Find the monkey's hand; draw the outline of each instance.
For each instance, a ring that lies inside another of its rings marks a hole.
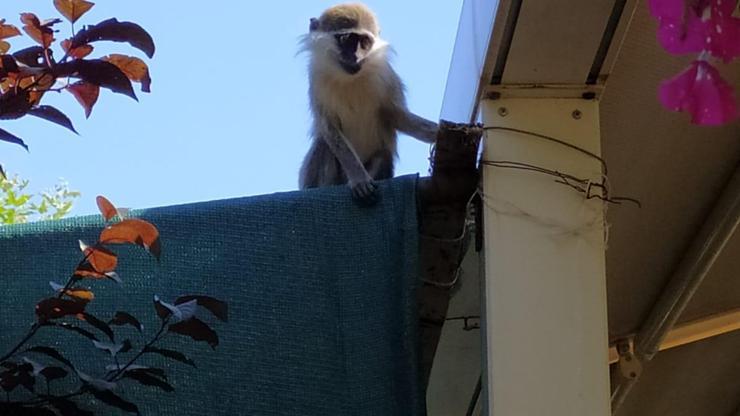
[[[353,198],[360,206],[371,206],[376,204],[380,198],[380,193],[378,189],[378,185],[371,179],[367,179],[350,185]]]

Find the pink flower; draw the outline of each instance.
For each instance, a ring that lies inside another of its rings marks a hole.
[[[651,13],[659,22],[658,39],[663,48],[672,54],[696,53],[706,50],[713,56],[720,58],[727,62],[734,58],[740,56],[740,19],[732,16],[736,0],[650,0],[649,4]]]
[[[740,18],[731,16],[734,10],[736,0],[714,0],[711,11],[707,37],[707,49],[711,55],[720,58],[726,63],[733,59],[740,56]]]
[[[651,13],[659,21],[658,39],[663,48],[670,53],[677,54],[700,52],[705,48],[708,23],[701,20],[701,15],[696,13],[695,9],[687,7],[684,0],[650,0],[649,4]],[[701,4],[709,2],[705,0]]]
[[[685,111],[692,115],[692,123],[703,125],[719,125],[733,121],[740,116],[736,103],[732,87],[722,79],[718,71],[710,64],[703,60],[696,60],[684,71],[675,77],[660,84],[659,98],[664,107],[672,111]]]

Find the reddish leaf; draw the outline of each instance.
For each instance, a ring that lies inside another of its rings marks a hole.
[[[141,59],[134,57],[118,54],[112,54],[102,58],[102,59],[115,65],[132,81],[141,83],[141,88],[143,92],[150,92],[151,80],[148,67]]]
[[[198,305],[207,309],[215,316],[222,321],[228,321],[228,305],[222,301],[212,297],[200,295],[185,295],[177,298],[174,304],[179,305],[195,299]]]
[[[118,223],[113,224],[105,228],[101,233],[99,239],[101,243],[108,244],[123,244],[127,243],[140,245],[146,249],[159,260],[161,249],[159,237],[159,233],[156,227],[150,223],[146,221],[138,219],[126,219]]]
[[[54,0],[54,5],[59,12],[72,23],[76,22],[79,18],[93,7],[94,3],[83,0]]]
[[[18,51],[12,54],[13,58],[17,61],[26,65],[30,67],[42,68],[46,67],[42,61],[44,54],[44,48],[39,46],[33,46]]]
[[[111,406],[116,407],[127,412],[132,413],[140,414],[140,413],[136,405],[123,399],[115,394],[109,390],[99,390],[94,388],[90,390],[95,398]]]
[[[0,57],[0,68],[3,72],[3,76],[7,76],[8,73],[15,73],[19,72],[19,68],[17,63],[17,59],[14,55],[10,55],[2,54]]]
[[[69,296],[76,299],[86,301],[88,302],[94,300],[94,293],[87,289],[78,288],[68,289],[70,290],[65,291],[65,295]]]
[[[106,221],[110,221],[114,216],[118,214],[118,210],[116,208],[108,199],[103,196],[96,196],[96,202],[99,209]]]
[[[29,109],[28,114],[53,122],[67,128],[73,132],[78,134],[73,125],[70,119],[63,113],[59,110],[54,107],[46,105],[42,105]]]
[[[136,328],[141,333],[143,329],[143,326],[135,317],[130,314],[121,311],[117,311],[112,319],[107,324],[114,325],[130,325]]]
[[[99,246],[86,247],[83,252],[92,267],[96,272],[104,274],[111,271],[115,270],[117,263],[117,255],[104,247],[97,245]],[[77,274],[76,270],[75,274]]]
[[[196,367],[194,361],[183,354],[177,351],[166,349],[159,348],[151,346],[146,346],[143,351],[145,353],[154,353],[186,364]]]
[[[94,300],[94,294],[91,290],[82,288],[71,288],[64,291],[64,295],[68,296],[77,300],[88,302]],[[52,287],[55,291],[60,292],[64,289],[64,287],[53,282],[49,282],[52,284]]]
[[[17,27],[11,24],[6,24],[4,19],[0,19],[0,39],[4,39],[22,35]]]
[[[54,40],[54,32],[51,26],[62,21],[59,19],[50,19],[42,23],[34,13],[21,13],[21,21],[24,25],[23,30],[36,42],[46,49],[48,49]]]
[[[20,86],[24,88],[29,88],[29,103],[32,107],[38,105],[42,97],[46,92],[49,89],[53,86],[56,81],[56,77],[49,73],[44,71],[39,74],[24,78],[20,83]],[[27,70],[39,72],[39,70],[35,68],[30,68]],[[30,87],[33,83],[34,87]],[[24,85],[28,83],[28,86]]]
[[[83,81],[79,81],[70,85],[65,89],[72,94],[83,107],[85,111],[86,118],[89,118],[92,110],[98,98],[100,87],[96,85]]]
[[[98,341],[98,339],[93,333],[75,325],[64,322],[56,322],[58,323],[51,324],[51,326],[58,327],[81,335],[93,341]]]
[[[16,365],[14,368],[0,373],[0,387],[7,392],[13,391],[18,385],[21,385],[33,393],[34,389],[35,379],[31,373],[33,368],[30,364]]]
[[[50,397],[49,400],[51,406],[58,410],[61,416],[96,416],[93,412],[85,410],[81,408],[73,401],[65,398],[55,397]]]
[[[24,352],[34,352],[45,355],[54,359],[64,364],[68,367],[73,370],[75,369],[71,362],[63,356],[63,355],[53,348],[44,346],[37,346],[35,347],[29,348]]]
[[[71,41],[72,40],[68,39],[61,42],[62,49],[70,56],[76,59],[80,59],[84,58],[90,54],[94,50],[93,46],[89,45],[81,45],[75,48],[71,48]]]
[[[144,369],[138,369],[125,372],[124,377],[130,378],[135,380],[144,385],[158,387],[163,390],[167,392],[173,392],[174,388],[166,381],[156,377],[150,372]]]
[[[43,369],[40,373],[42,375],[46,378],[47,381],[52,381],[58,379],[64,378],[69,373],[61,367],[54,366],[50,366]]]
[[[90,324],[102,332],[106,334],[111,341],[115,340],[114,334],[112,330],[108,325],[108,324],[99,319],[93,315],[88,313],[84,313],[77,315],[78,319],[82,320]]]
[[[130,81],[126,75],[116,66],[108,62],[101,60],[86,60],[79,59],[69,62],[57,64],[53,69],[53,72],[56,77],[74,77],[103,88],[106,88],[116,93],[120,93],[128,96],[137,101],[137,99]]]
[[[0,120],[8,120],[17,119],[26,115],[33,105],[28,91],[24,89],[19,88],[17,89],[12,89],[0,95]]]
[[[171,332],[191,337],[194,341],[205,341],[214,349],[219,343],[218,337],[215,331],[211,329],[208,325],[196,318],[190,318],[190,319],[174,324],[170,325],[168,329]]]
[[[28,146],[25,144],[23,140],[2,129],[0,129],[0,141],[5,141],[11,143],[17,144],[28,150]]]
[[[105,273],[101,273],[96,271],[92,266],[92,265],[88,263],[84,263],[77,268],[74,273],[74,276],[78,278],[85,278],[104,279],[108,277]]]
[[[85,302],[56,298],[47,298],[38,303],[35,308],[35,312],[40,322],[44,322],[52,319],[56,319],[70,315],[75,315],[83,313],[87,302]]]
[[[140,26],[131,22],[119,22],[117,19],[113,18],[101,22],[96,25],[88,26],[76,34],[72,39],[72,47],[75,47],[93,42],[102,40],[106,41],[127,42],[134,47],[143,51],[150,59],[155,51],[154,43],[150,35]]]

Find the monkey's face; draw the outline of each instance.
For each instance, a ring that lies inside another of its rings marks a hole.
[[[362,68],[364,61],[373,48],[374,40],[370,34],[358,32],[349,31],[334,34],[334,39],[336,43],[336,47],[338,52],[337,59],[340,66],[345,72],[351,75],[357,74]]]

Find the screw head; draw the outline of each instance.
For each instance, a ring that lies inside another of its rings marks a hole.
[[[503,117],[505,117],[507,114],[508,116],[508,109],[505,107],[499,107],[498,110],[498,114]]]
[[[573,110],[572,115],[573,118],[577,120],[581,119],[582,117],[582,113],[580,110],[576,109],[577,110]]]

